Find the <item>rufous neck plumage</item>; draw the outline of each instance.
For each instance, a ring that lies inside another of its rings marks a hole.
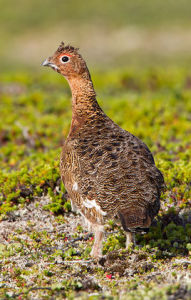
[[[98,104],[96,99],[96,95],[90,75],[87,72],[86,76],[73,76],[67,79],[71,89],[72,95],[72,109],[73,117],[84,118],[86,118],[91,115],[91,113],[95,112],[95,109],[101,109]]]

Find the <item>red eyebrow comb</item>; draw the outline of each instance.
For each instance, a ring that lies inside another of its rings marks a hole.
[[[65,55],[69,57],[71,57],[73,56],[67,53],[64,54]],[[60,54],[59,57],[63,56],[63,54],[62,54]]]

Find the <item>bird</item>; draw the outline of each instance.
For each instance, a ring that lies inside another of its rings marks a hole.
[[[163,176],[160,170],[156,167],[154,159],[152,154],[144,142],[129,132],[120,127],[106,115],[96,100],[96,95],[89,70],[84,59],[79,52],[79,49],[61,42],[56,52],[42,63],[43,66],[47,66],[58,72],[67,80],[71,90],[72,96],[72,117],[70,129],[62,149],[60,161],[60,174],[71,202],[72,210],[80,213],[89,230],[93,230],[94,234],[94,243],[90,255],[95,259],[99,259],[102,255],[102,247],[104,236],[104,226],[109,219],[118,220],[121,224],[126,235],[126,249],[135,242],[135,234],[138,230],[144,232],[148,230],[155,216],[157,215],[160,208],[160,197],[165,185]]]

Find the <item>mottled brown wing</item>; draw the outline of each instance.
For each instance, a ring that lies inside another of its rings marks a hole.
[[[106,212],[108,216],[119,215],[121,219],[124,229],[130,227],[148,227],[153,217],[157,214],[160,207],[160,195],[164,182],[161,172],[156,168],[152,154],[143,142],[111,121],[106,118],[105,123],[97,124],[93,126],[85,126],[78,137],[68,141],[64,148],[61,163],[62,177],[67,190],[70,196],[81,210],[83,206],[82,200],[95,201],[99,205],[103,212]],[[78,186],[78,191],[74,192],[72,186],[76,182]]]
[[[108,127],[103,127],[99,134],[94,135],[85,130],[82,135],[83,137],[82,143],[77,143],[74,147],[79,163],[79,168],[76,172],[79,189],[79,192],[83,199],[94,200],[99,204],[102,210],[113,216],[119,212],[127,214],[131,211],[141,211],[146,220],[148,214],[151,219],[157,214],[160,206],[159,200],[162,187],[164,183],[163,177],[160,171],[156,168],[152,154],[144,143],[129,133],[123,130],[116,125],[111,131],[111,124],[108,131]]]

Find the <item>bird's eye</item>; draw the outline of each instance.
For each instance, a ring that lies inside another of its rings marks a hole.
[[[62,62],[65,63],[69,61],[69,57],[67,56],[62,56],[61,59]]]

